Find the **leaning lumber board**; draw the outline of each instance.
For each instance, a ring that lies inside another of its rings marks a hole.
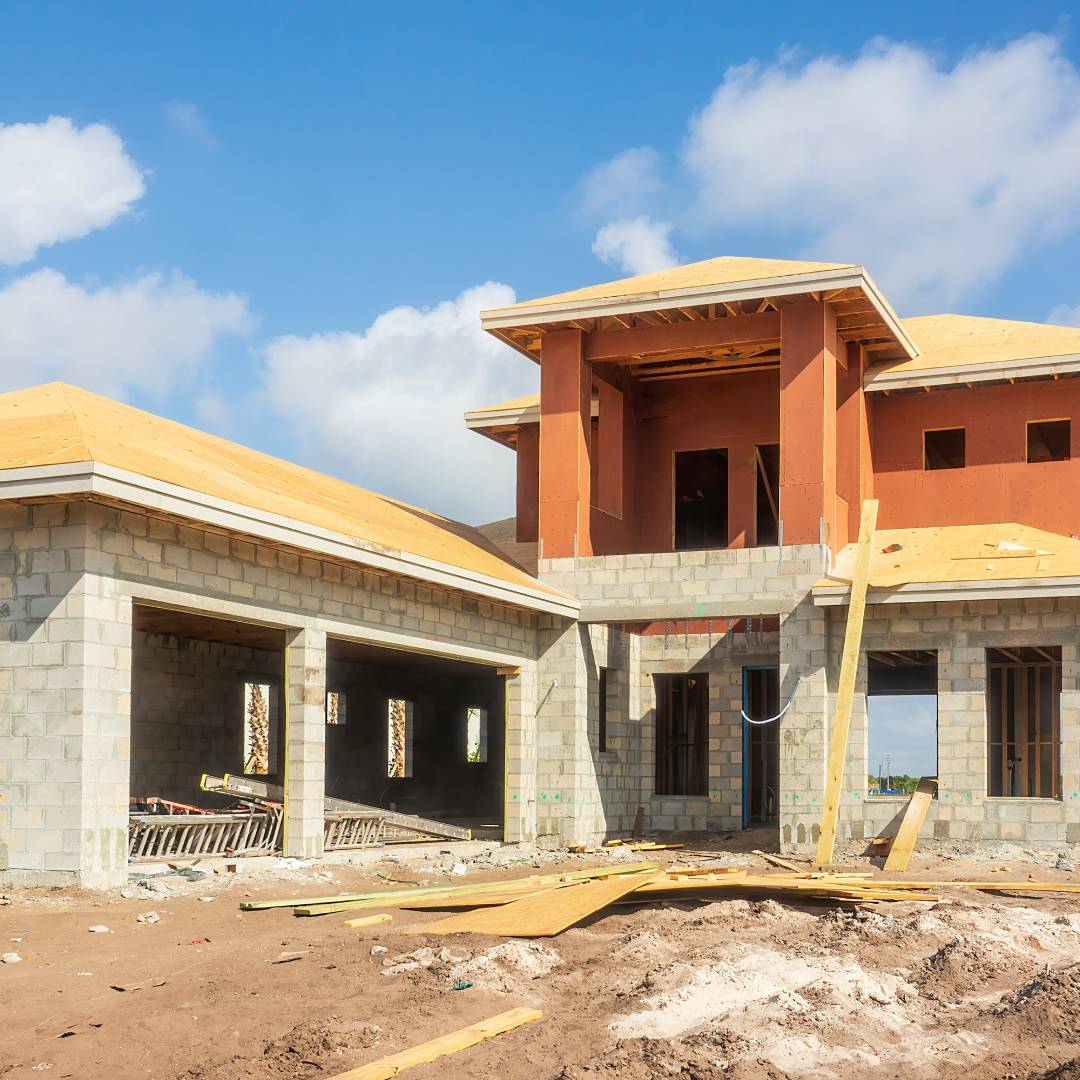
[[[471,933],[513,937],[540,937],[553,936],[638,889],[645,882],[637,877],[581,882],[558,890],[552,894],[544,893],[523,898],[506,905],[461,913],[432,923],[410,928],[404,932],[411,934]]]
[[[906,871],[913,850],[933,799],[937,783],[936,779],[924,777],[919,782],[908,803],[884,865],[885,871],[900,872]]]
[[[349,928],[357,928],[388,923],[392,921],[393,916],[389,913],[378,913],[380,914],[369,915],[343,921],[343,925]]]
[[[878,500],[865,500],[862,507],[859,536],[845,628],[845,634],[829,744],[829,755],[816,862],[822,865],[830,863],[833,857],[844,771],[846,764],[852,706],[865,611],[873,541],[878,509]]]
[[[552,885],[539,887],[531,890],[500,893],[485,893],[466,896],[452,896],[444,898],[422,898],[398,905],[404,910],[421,911],[453,910],[457,909],[501,906],[529,896],[552,892],[556,889],[570,887],[569,885]]]
[[[543,1013],[539,1010],[528,1008],[515,1008],[474,1024],[357,1068],[333,1076],[329,1080],[388,1080],[406,1069],[431,1062],[441,1057],[460,1052],[480,1042],[541,1018]]]

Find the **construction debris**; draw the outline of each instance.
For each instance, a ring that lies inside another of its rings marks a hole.
[[[910,799],[896,835],[890,846],[884,869],[893,872],[902,872],[906,870],[918,836],[926,817],[937,787],[937,779],[924,777],[920,781]]]

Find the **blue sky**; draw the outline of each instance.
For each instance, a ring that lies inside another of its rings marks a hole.
[[[616,4],[190,4],[173,6],[4,3],[0,8],[0,380],[3,390],[61,377],[469,521],[512,513],[512,454],[461,430],[461,409],[529,391],[536,369],[476,331],[477,310],[664,264],[726,254],[864,261],[903,314],[947,309],[1035,320],[1080,320],[1080,44],[1066,4],[870,6],[755,5],[681,4],[677,11],[626,1]]]

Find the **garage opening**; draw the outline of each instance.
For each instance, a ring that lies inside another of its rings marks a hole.
[[[284,752],[284,634],[282,630],[135,604],[133,622],[130,795],[136,800],[158,799],[189,806],[220,810],[224,804],[222,798],[200,787],[202,774],[238,774],[274,784],[282,784]]]
[[[327,644],[327,689],[345,723],[328,723],[326,735],[326,795],[331,798],[367,804],[471,829],[475,837],[502,839],[504,802],[505,680],[488,666],[330,638]]]

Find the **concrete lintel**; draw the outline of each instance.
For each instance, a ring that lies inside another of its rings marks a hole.
[[[685,600],[662,604],[583,606],[578,618],[578,622],[610,624],[718,618],[752,618],[788,614],[794,607],[793,600],[780,598],[734,599],[729,600],[719,599],[704,601],[693,601]]]

